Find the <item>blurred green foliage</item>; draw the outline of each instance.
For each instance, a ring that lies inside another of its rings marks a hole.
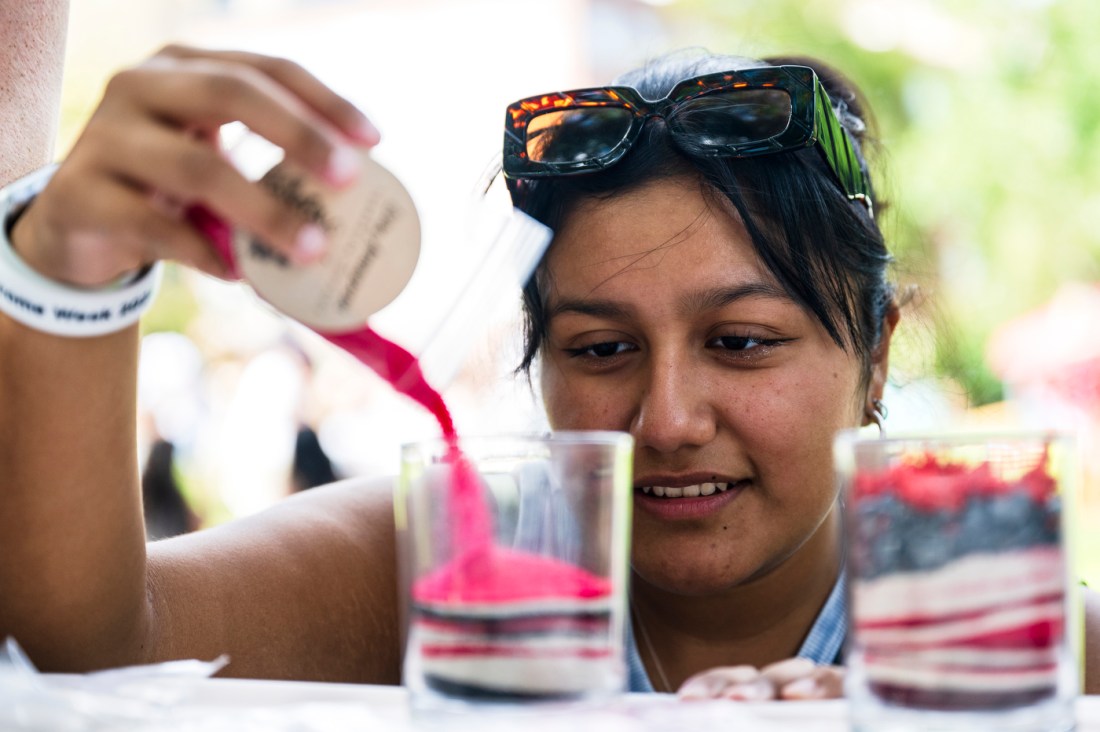
[[[902,370],[926,370],[957,382],[972,407],[1001,399],[1002,388],[983,358],[989,334],[1000,324],[1045,302],[1063,282],[1100,280],[1100,2],[1080,0],[680,0],[663,11],[684,33],[683,42],[753,56],[790,52],[815,56],[843,70],[863,89],[877,117],[881,146],[876,183],[891,205],[881,221],[898,261],[898,283],[919,285],[925,304],[915,309],[916,319],[925,321],[927,353],[903,353]],[[1020,343],[1020,349],[1043,348],[1041,343]]]
[[[184,278],[184,273],[177,264],[169,262],[165,266],[161,289],[154,304],[142,318],[141,327],[143,334],[163,331],[186,333],[188,326],[198,313],[199,309],[193,291]]]

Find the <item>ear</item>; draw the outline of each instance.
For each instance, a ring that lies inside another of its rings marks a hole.
[[[864,414],[864,426],[871,423],[870,415],[874,409],[873,405],[875,401],[882,399],[888,374],[889,354],[893,333],[900,318],[900,309],[896,302],[891,302],[884,314],[880,341],[871,355],[871,374],[866,396]]]

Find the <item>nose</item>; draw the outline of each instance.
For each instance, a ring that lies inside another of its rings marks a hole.
[[[631,424],[631,432],[639,448],[649,448],[665,454],[684,448],[704,445],[716,436],[717,421],[706,379],[681,356],[669,356],[653,362],[646,379],[637,409]]]

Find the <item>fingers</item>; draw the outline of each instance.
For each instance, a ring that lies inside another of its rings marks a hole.
[[[329,122],[319,117],[289,90],[251,66],[225,63],[203,58],[171,63],[161,59],[119,73],[109,83],[108,92],[120,107],[129,103],[138,114],[179,129],[196,128],[210,134],[230,121],[241,121],[251,130],[283,149],[288,157],[313,174],[335,186],[345,185],[355,178],[358,157],[343,134]]]
[[[315,112],[350,138],[366,145],[376,145],[380,139],[379,132],[366,116],[351,103],[331,90],[297,63],[284,59],[237,51],[204,51],[175,45],[164,48],[162,55],[178,58],[206,57],[253,67],[277,82],[305,103]]]
[[[771,683],[753,666],[720,667],[706,671],[691,677],[681,686],[677,696],[685,700],[702,699],[729,699],[743,701],[762,701],[774,698],[775,690]]]
[[[794,657],[766,666],[760,672],[774,687],[779,688],[812,674],[816,666],[812,660],[799,657]]]
[[[261,185],[247,180],[217,148],[217,131],[224,124],[235,120],[284,149],[286,157],[333,186],[343,186],[356,178],[362,147],[378,142],[378,133],[357,109],[294,62],[247,53],[207,51],[171,46],[137,68],[118,73],[108,85],[104,98],[53,181],[23,215],[31,222],[21,227],[20,245],[45,274],[78,284],[96,284],[160,258],[174,259],[223,277],[226,267],[197,233],[185,212],[201,207],[234,227],[247,230],[296,263],[307,263],[322,255],[326,244],[323,230]],[[103,241],[106,230],[112,232],[113,243]]]
[[[779,688],[779,698],[789,700],[815,700],[841,698],[844,694],[844,684],[845,672],[843,668],[835,666],[817,666],[810,674],[793,680]]]
[[[102,222],[116,222],[110,239],[113,247],[135,252],[134,260],[146,260],[150,254],[153,260],[170,259],[223,279],[229,276],[227,265],[215,252],[201,235],[191,227],[181,225],[183,212],[149,204],[147,196],[121,185],[119,190],[104,197],[104,204],[97,217]]]
[[[727,699],[740,701],[801,700],[839,698],[843,695],[844,669],[836,666],[819,666],[804,658],[791,658],[760,669],[750,666],[718,667],[690,677],[681,687],[677,695],[684,700],[715,699]]]
[[[286,255],[294,262],[307,263],[323,252],[324,231],[299,211],[282,203],[266,189],[249,181],[212,146],[195,137],[181,135],[160,125],[146,124],[137,131],[127,130],[128,142],[116,139],[123,131],[109,130],[100,149],[117,151],[99,164],[121,179],[132,182],[136,188],[155,191],[157,202],[200,202],[214,214],[257,235],[270,246]]]
[[[174,259],[217,277],[226,277],[226,266],[194,228],[181,225],[181,213],[172,207],[151,203],[148,195],[123,184],[106,180],[93,189],[85,187],[81,178],[61,170],[43,195],[63,200],[76,200],[78,204],[66,207],[34,204],[17,222],[12,234],[12,243],[23,259],[38,271],[54,279],[80,286],[97,287],[113,281],[122,273],[134,271],[157,259]],[[46,243],[37,247],[26,246],[28,242]],[[76,197],[69,194],[74,187],[80,189]]]

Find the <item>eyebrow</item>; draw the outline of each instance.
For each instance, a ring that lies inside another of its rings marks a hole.
[[[548,310],[547,320],[566,313],[573,313],[607,319],[618,320],[627,318],[631,309],[607,300],[581,299],[563,299]]]
[[[788,302],[795,302],[788,292],[776,284],[764,281],[755,281],[728,287],[720,287],[689,294],[683,298],[681,305],[685,312],[700,312],[722,308],[740,300],[751,298],[762,298],[782,300]]]
[[[732,286],[714,288],[686,295],[681,301],[681,309],[686,313],[702,312],[719,309],[744,299],[753,298],[779,299],[788,302],[795,302],[790,294],[776,284],[765,282],[751,282]],[[548,320],[565,313],[573,313],[615,320],[621,320],[629,317],[633,309],[616,302],[608,300],[575,298],[558,301],[549,309],[547,315]]]

